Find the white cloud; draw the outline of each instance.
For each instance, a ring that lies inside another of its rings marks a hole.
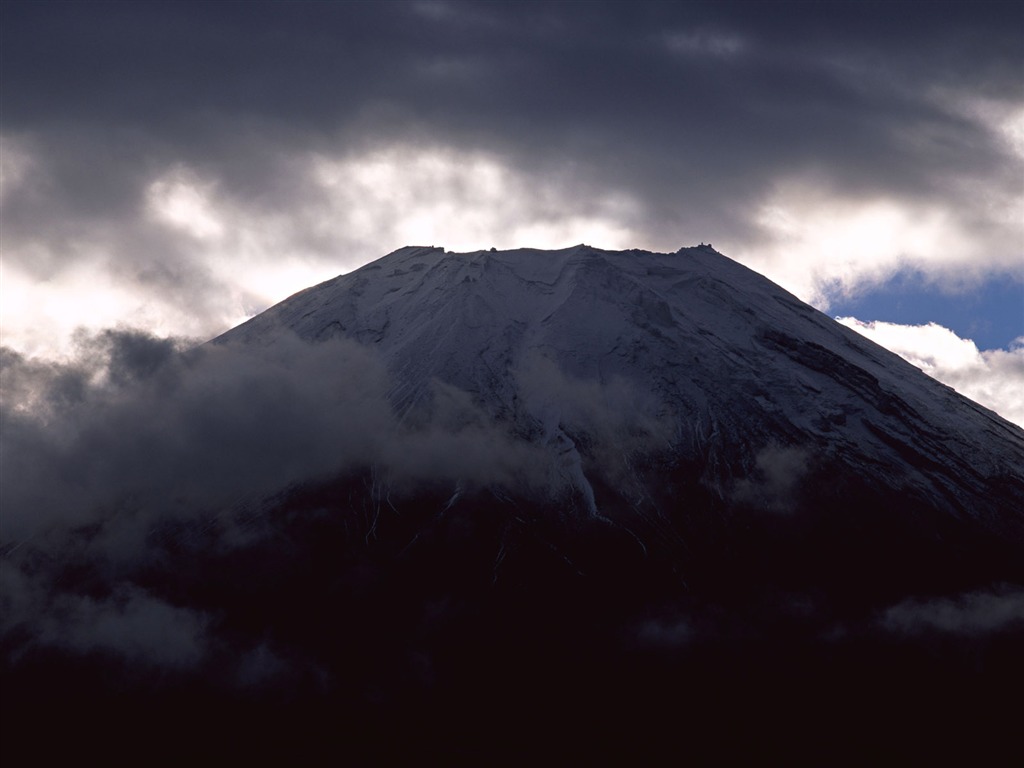
[[[882,197],[871,200],[850,199],[836,195],[808,180],[778,185],[760,207],[755,222],[767,238],[754,244],[725,243],[726,253],[762,273],[805,300],[824,310],[835,295],[850,296],[870,286],[880,285],[902,270],[921,271],[939,284],[959,286],[979,281],[989,272],[1014,268],[1020,253],[1012,235],[1020,231],[1019,223],[990,229],[990,238],[979,241],[969,223],[949,204],[918,202]],[[1001,209],[991,211],[993,217],[1003,216]]]
[[[852,317],[838,317],[838,321],[896,353],[936,379],[952,387],[962,394],[994,410],[1010,421],[1024,427],[1024,337],[1019,338],[1007,349],[979,350],[973,340],[960,338],[954,331],[934,323],[923,325],[903,325],[878,321],[864,322]]]
[[[824,169],[799,171],[775,180],[749,218],[757,233],[748,240],[720,238],[726,252],[824,311],[835,296],[848,297],[882,284],[901,271],[919,272],[931,283],[953,291],[976,285],[993,274],[1019,271],[1024,249],[1024,102],[983,96],[946,88],[932,88],[922,96],[930,106],[956,123],[967,125],[1002,153],[1000,162],[975,173],[968,169],[933,176],[928,193],[909,195],[883,188],[859,195]],[[901,127],[893,136],[910,152],[946,153],[950,136],[931,132],[926,125],[915,123]]]
[[[409,244],[437,244],[458,252],[494,246],[504,248],[522,247],[557,248],[584,242],[611,249],[632,247],[637,236],[624,222],[637,217],[638,207],[629,197],[610,191],[600,196],[574,189],[571,174],[561,175],[556,171],[537,177],[521,172],[491,154],[440,147],[414,147],[394,146],[358,156],[341,157],[311,156],[308,176],[322,189],[322,226],[363,242],[389,243],[387,250]]]
[[[207,329],[201,319],[182,310],[177,310],[136,291],[129,282],[118,280],[114,272],[95,262],[84,262],[65,269],[58,277],[44,283],[31,278],[15,265],[3,264],[0,272],[0,343],[28,355],[54,359],[65,359],[73,353],[75,346],[75,333],[78,329],[97,330],[127,324],[142,327],[159,336],[179,335],[202,336]]]
[[[224,235],[224,225],[213,209],[212,200],[215,191],[212,183],[202,181],[194,174],[183,168],[177,168],[151,183],[147,191],[147,200],[149,211],[156,219],[181,230],[201,240],[218,239]]]
[[[5,238],[2,314],[4,343],[25,353],[52,357],[67,354],[75,328],[97,329],[128,323],[162,335],[212,336],[300,290],[376,259],[401,246],[437,244],[454,251],[519,247],[560,248],[582,242],[611,249],[633,247],[643,242],[628,222],[638,217],[636,202],[613,190],[599,195],[579,187],[571,172],[556,168],[534,173],[515,168],[493,154],[436,146],[392,145],[360,153],[342,154],[298,152],[277,158],[281,190],[252,195],[235,193],[219,179],[179,161],[163,168],[139,188],[138,216],[71,230],[70,237]],[[26,161],[5,140],[3,182],[16,196]],[[61,265],[44,281],[32,276],[32,264]]]

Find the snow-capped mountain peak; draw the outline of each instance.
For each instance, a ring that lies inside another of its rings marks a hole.
[[[403,414],[428,407],[439,382],[468,395],[477,408],[519,430],[565,446],[566,464],[584,495],[592,496],[571,435],[591,432],[583,390],[603,400],[604,411],[619,409],[625,423],[657,424],[651,439],[669,444],[677,455],[701,459],[703,480],[723,495],[756,466],[762,452],[786,448],[863,471],[933,502],[955,515],[988,516],[984,487],[996,477],[1024,502],[1024,432],[824,315],[758,274],[703,245],[666,253],[600,250],[583,244],[555,251],[528,249],[452,253],[438,247],[404,247],[357,270],[299,293],[221,337],[219,342],[265,343],[284,328],[311,342],[341,336],[374,348],[392,376],[390,399]],[[1024,531],[1019,517],[1010,526]]]

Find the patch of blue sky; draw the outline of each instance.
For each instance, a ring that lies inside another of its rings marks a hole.
[[[980,349],[1008,348],[1015,339],[1024,336],[1024,276],[1000,275],[970,289],[952,293],[924,280],[918,272],[903,272],[885,284],[850,298],[836,297],[830,303],[829,314],[836,316],[852,316],[864,321],[882,321],[906,325],[921,325],[933,322],[953,330],[961,338],[972,339]]]

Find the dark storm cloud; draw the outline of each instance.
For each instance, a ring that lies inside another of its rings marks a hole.
[[[1007,3],[832,3],[817,7],[802,3],[628,4],[604,3],[490,4],[413,2],[380,4],[246,3],[244,10],[230,4],[82,3],[56,7],[11,3],[5,10],[6,124],[13,129],[48,123],[121,121],[132,124],[167,122],[180,131],[206,110],[211,116],[241,114],[325,127],[338,119],[350,120],[370,104],[408,104],[426,116],[478,114],[484,124],[503,112],[526,125],[541,112],[556,121],[620,113],[620,106],[662,103],[663,113],[690,113],[689,107],[742,105],[734,89],[770,102],[772,95],[823,107],[871,107],[871,102],[852,98],[858,87],[837,88],[840,79],[822,66],[829,62],[857,64],[869,75],[900,73],[897,79],[975,85],[992,95],[1019,95],[1018,9]],[[696,103],[672,103],[670,87],[679,95],[691,92]],[[687,64],[663,55],[667,50],[699,59]],[[645,114],[626,113],[622,120],[646,120]]]
[[[140,205],[152,180],[178,162],[217,182],[216,199],[260,214],[316,207],[322,194],[291,161],[306,152],[349,157],[381,145],[442,146],[491,153],[539,185],[571,181],[564,191],[580,204],[612,189],[638,202],[627,223],[659,247],[723,237],[753,243],[764,237],[754,211],[778,181],[803,176],[825,191],[865,201],[882,194],[920,202],[962,200],[970,212],[975,206],[953,179],[985,180],[994,195],[1014,188],[1019,165],[996,130],[953,105],[962,96],[1019,102],[1024,10],[1014,3],[416,3],[144,3],[5,4],[3,31],[3,130],[8,146],[26,150],[36,167],[22,188],[11,183],[3,211],[8,258],[42,278],[84,257],[82,243],[93,243],[126,284],[193,295],[201,313],[215,314],[216,280],[196,242],[140,222]],[[314,226],[303,225],[277,246],[281,252],[304,237],[315,258],[344,263],[344,235],[318,241]],[[981,206],[971,220],[976,228],[991,227]]]

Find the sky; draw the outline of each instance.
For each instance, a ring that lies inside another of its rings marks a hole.
[[[1024,425],[1024,9],[1020,2],[471,3],[467,2],[325,3],[4,2],[0,11],[0,330],[2,344],[38,360],[73,355],[109,328],[203,341],[303,288],[412,243],[455,249],[591,246],[669,251],[703,242],[740,261],[1013,421]]]

